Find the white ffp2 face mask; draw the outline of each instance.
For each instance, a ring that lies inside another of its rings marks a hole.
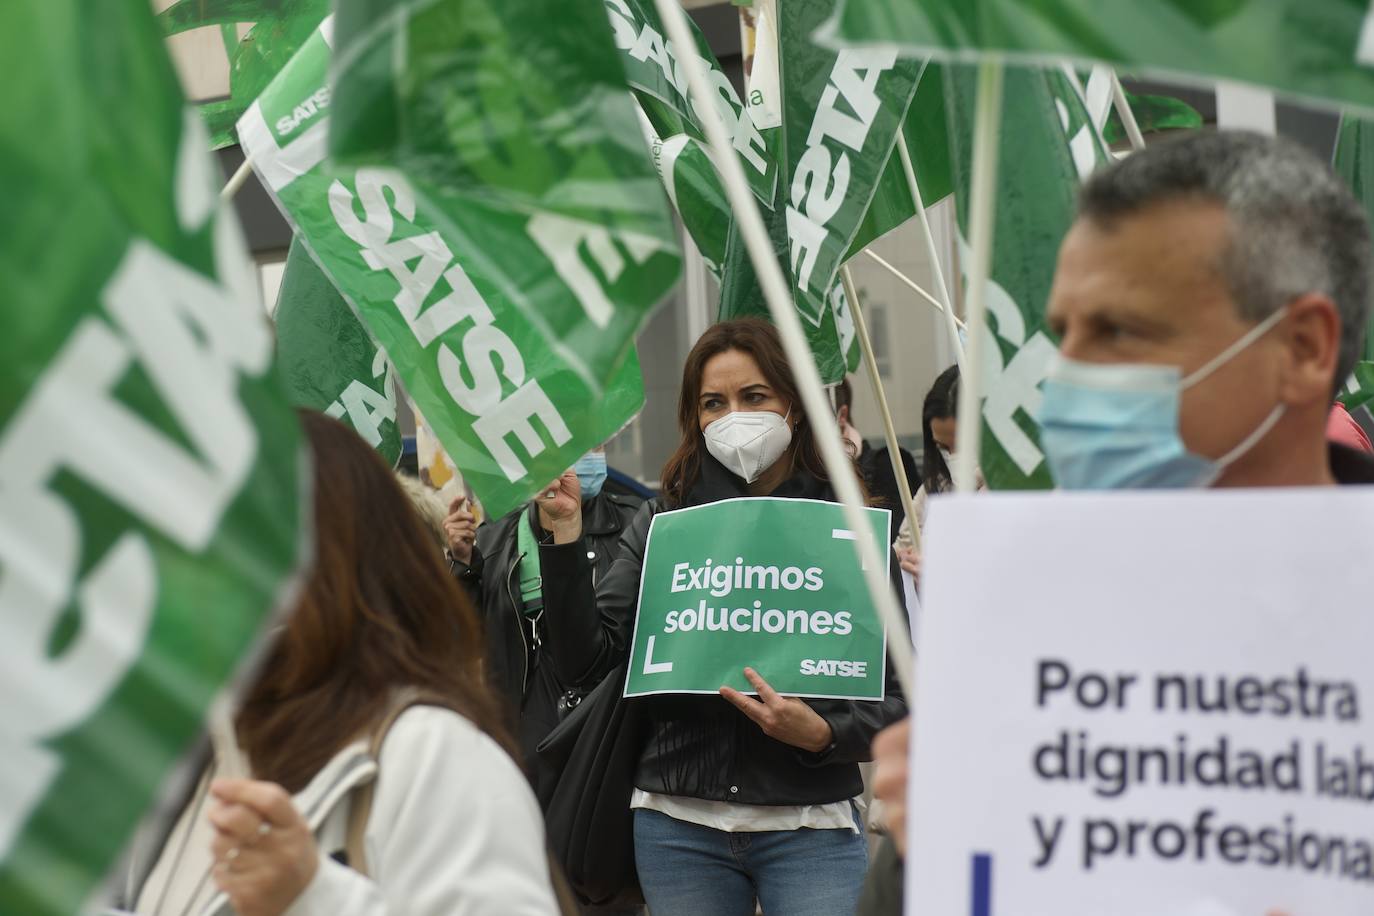
[[[708,452],[730,471],[751,484],[777,461],[787,450],[792,440],[792,430],[786,418],[771,411],[737,412],[729,414],[708,424],[703,433]]]

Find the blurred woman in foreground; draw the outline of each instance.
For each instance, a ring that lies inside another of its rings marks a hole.
[[[316,562],[297,605],[287,617],[239,708],[234,725],[253,778],[227,778],[225,748],[218,751],[135,898],[140,915],[181,914],[416,916],[556,913],[540,815],[480,674],[481,637],[473,610],[443,567],[441,554],[383,461],[350,429],[318,413],[301,414],[314,457]]]

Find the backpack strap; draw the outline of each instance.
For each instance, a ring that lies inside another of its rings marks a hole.
[[[369,876],[366,854],[365,835],[373,803],[378,776],[373,777],[354,791],[346,829],[345,850],[348,867],[364,876]],[[369,756],[380,765],[381,748],[394,723],[409,708],[419,705],[440,705],[447,708],[447,704],[432,697],[428,697],[414,687],[406,687],[394,691],[391,702],[384,716],[371,732],[369,744]]]
[[[373,803],[379,773],[354,791],[346,828],[345,849],[348,867],[366,877],[370,877],[366,857],[365,836]],[[409,708],[419,705],[431,705],[449,708],[448,704],[413,687],[406,687],[395,691],[386,713],[371,733],[369,751],[371,758],[380,765],[380,753],[382,745],[395,721]],[[547,855],[554,892],[561,916],[577,916],[581,911],[575,895],[568,883],[562,869],[549,851]]]

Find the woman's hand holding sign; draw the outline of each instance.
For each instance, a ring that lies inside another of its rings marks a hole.
[[[799,699],[780,696],[754,669],[746,667],[743,673],[758,694],[758,700],[723,685],[719,693],[752,720],[769,736],[784,743],[815,753],[823,752],[833,742],[833,732],[830,725],[806,703]]]

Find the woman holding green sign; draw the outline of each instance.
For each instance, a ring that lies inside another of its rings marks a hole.
[[[635,856],[643,894],[654,916],[754,914],[757,901],[768,914],[835,916],[854,911],[867,865],[866,846],[855,800],[863,790],[858,764],[869,759],[870,742],[878,730],[905,715],[907,704],[890,676],[883,701],[804,700],[779,696],[756,670],[744,668],[756,697],[722,686],[720,696],[664,695],[629,701],[643,704],[651,735],[639,759],[633,796]],[[761,320],[747,319],[716,324],[703,335],[687,358],[679,404],[681,443],[663,472],[663,496],[645,505],[625,533],[615,563],[594,592],[578,542],[541,548],[543,566],[574,586],[548,597],[546,615],[556,662],[566,682],[591,686],[622,662],[630,648],[650,523],[655,513],[754,495],[836,501],[775,328]],[[825,417],[821,434],[833,434],[834,418]]]

